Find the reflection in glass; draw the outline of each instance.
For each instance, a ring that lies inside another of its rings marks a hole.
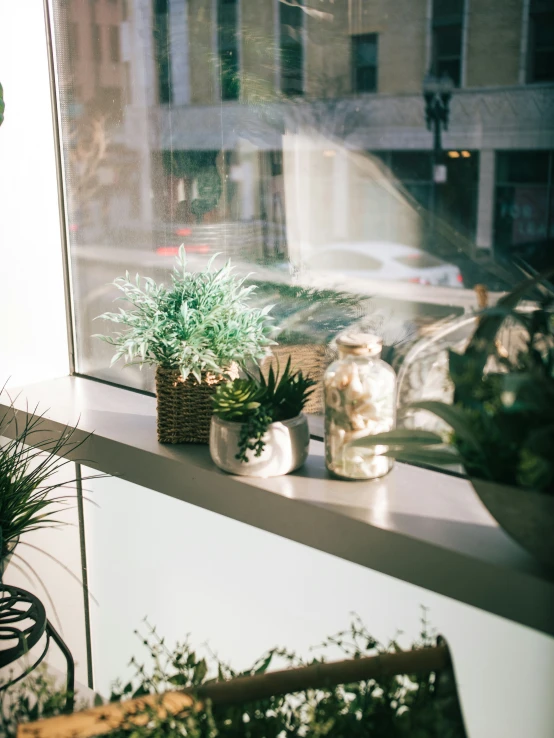
[[[524,273],[553,264],[554,126],[551,114],[554,86],[549,75],[551,13],[541,0],[531,0],[523,17],[497,1],[456,0],[364,2],[360,0],[124,0],[53,0],[75,321],[78,372],[150,390],[150,373],[111,367],[109,350],[90,336],[103,330],[92,318],[113,308],[114,290],[107,284],[124,269],[163,280],[183,242],[192,268],[201,268],[219,251],[260,286],[260,298],[276,304],[276,331],[287,345],[316,347],[313,355],[331,357],[336,334],[350,325],[384,337],[386,358],[391,362],[433,326],[459,319],[477,308],[474,286],[484,284],[492,296],[516,283]],[[439,151],[426,125],[423,86],[425,78],[456,85],[448,101],[449,127],[441,130]],[[344,295],[354,301],[345,311]]]

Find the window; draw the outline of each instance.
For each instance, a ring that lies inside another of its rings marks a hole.
[[[115,63],[120,62],[120,34],[118,26],[112,25],[109,30],[110,48],[110,60]]]
[[[220,74],[221,96],[222,100],[235,100],[239,98],[240,90],[238,44],[237,32],[238,26],[237,8],[238,0],[218,0],[218,12],[217,16],[218,28],[218,49],[220,68]]]
[[[440,77],[447,75],[451,78],[455,86],[459,87],[461,83],[464,0],[433,0],[432,33],[432,70],[435,76]]]
[[[298,5],[279,3],[280,35],[281,93],[290,96],[303,94],[304,88],[303,74],[304,58],[304,15],[301,7],[303,0],[298,0]]]
[[[92,24],[91,28],[92,34],[92,42],[93,58],[96,62],[100,63],[102,60],[102,27],[97,24]]]
[[[377,34],[373,33],[352,37],[353,81],[353,92],[373,92],[377,91],[377,55],[378,49],[377,38]]]
[[[393,359],[434,324],[447,322],[477,306],[473,288],[484,283],[491,292],[508,289],[520,280],[522,260],[533,266],[554,263],[552,146],[544,150],[554,89],[549,85],[512,87],[502,82],[504,67],[520,68],[519,46],[506,44],[498,58],[490,52],[490,34],[503,27],[521,39],[521,17],[504,13],[502,4],[473,0],[468,7],[476,18],[465,30],[472,68],[481,65],[494,85],[452,91],[449,131],[440,131],[445,178],[433,181],[434,137],[424,123],[423,83],[431,7],[435,74],[447,72],[460,83],[464,6],[461,0],[410,3],[410,21],[397,9],[408,4],[395,0],[384,3],[278,0],[188,0],[129,0],[125,32],[132,41],[122,49],[121,4],[110,9],[107,3],[72,3],[70,18],[60,12],[55,47],[67,51],[57,59],[66,180],[77,364],[79,373],[150,391],[153,387],[153,372],[111,363],[111,347],[90,336],[112,329],[93,318],[114,308],[111,280],[127,271],[167,281],[176,251],[184,244],[191,268],[202,268],[216,252],[232,259],[238,272],[281,287],[258,298],[276,305],[276,324],[288,326],[296,341],[331,345],[339,326],[362,326],[382,333]],[[67,40],[73,32],[69,22],[79,24],[82,58],[90,54],[90,38],[95,38],[97,64],[78,64]],[[355,295],[356,309],[343,305],[341,292]],[[55,6],[66,8],[66,0],[51,0]]]
[[[153,0],[153,26],[152,30],[154,43],[154,47],[155,69],[157,81],[159,104],[171,103],[173,99],[173,87],[172,78],[170,37],[169,28],[169,0]]]
[[[68,42],[70,53],[74,59],[78,59],[80,54],[79,45],[79,27],[77,23],[73,22],[68,25]]]
[[[551,262],[554,243],[554,151],[512,151],[497,153],[496,162],[495,225],[495,247],[500,255],[507,259],[513,256],[523,258],[538,270],[547,268]]]
[[[528,66],[528,82],[544,82],[554,80],[554,6],[550,0],[531,0],[529,23]]]

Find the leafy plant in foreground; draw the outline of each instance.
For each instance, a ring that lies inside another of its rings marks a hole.
[[[309,689],[293,694],[273,697],[238,706],[210,706],[182,714],[169,715],[150,708],[141,716],[145,724],[129,723],[111,733],[112,738],[160,738],[164,737],[211,738],[317,738],[324,736],[356,738],[461,738],[465,735],[454,684],[437,681],[436,673],[417,675],[402,675],[368,680],[322,689]],[[353,659],[398,651],[400,647],[396,638],[383,645],[373,638],[359,618],[355,617],[349,628],[329,638],[312,650],[315,656],[307,661],[284,648],[272,648],[260,657],[251,667],[239,672],[210,653],[204,655],[196,650],[188,639],[172,648],[148,624],[146,635],[138,634],[149,655],[148,665],[133,659],[134,677],[127,683],[115,684],[109,701],[118,701],[150,694],[162,694],[169,690],[193,688],[211,682],[265,673],[271,668],[290,668],[325,661],[327,656]],[[424,613],[420,635],[412,648],[435,646],[437,642]],[[8,693],[5,708],[5,725],[10,725],[9,718],[13,709],[21,720],[32,705],[21,705],[21,699],[11,700]],[[42,702],[55,711],[56,699],[46,704],[42,693]],[[59,699],[58,715],[63,708]]]
[[[292,371],[290,356],[281,375],[271,365],[266,377],[260,369],[258,376],[249,373],[247,378],[236,379],[219,386],[213,398],[214,414],[223,420],[242,423],[237,460],[248,462],[247,451],[252,450],[259,458],[265,446],[264,437],[270,423],[289,420],[299,415],[311,394],[316,382],[303,374],[301,370]]]
[[[23,534],[61,524],[56,517],[73,496],[65,492],[76,480],[54,480],[54,475],[73,462],[63,456],[75,452],[83,442],[75,440],[76,428],[66,426],[60,434],[45,433],[43,414],[37,414],[37,408],[26,413],[18,413],[11,402],[9,407],[0,418],[0,437],[7,439],[0,444],[0,576],[2,572],[2,562],[13,550]],[[18,553],[14,553],[14,558],[24,561]],[[60,495],[51,495],[57,490],[61,490]],[[14,560],[12,566],[19,566]]]
[[[265,347],[273,343],[269,336],[269,313],[271,306],[261,308],[251,307],[249,301],[255,289],[255,285],[245,286],[246,278],[237,278],[229,261],[220,269],[212,269],[215,255],[210,261],[205,271],[195,273],[187,271],[185,249],[181,246],[171,277],[171,285],[158,284],[151,278],[141,279],[138,274],[133,282],[127,272],[125,277],[116,279],[113,284],[123,293],[121,299],[131,305],[133,309],[106,313],[99,317],[122,326],[123,330],[109,336],[95,336],[117,348],[111,364],[123,358],[127,364],[152,364],[171,369],[179,369],[185,381],[190,373],[201,383],[202,372],[227,373],[234,362],[243,366],[251,360],[263,358]]]
[[[449,374],[454,386],[454,400],[452,405],[437,401],[419,401],[406,406],[405,410],[423,410],[433,413],[452,428],[445,438],[437,434],[421,430],[401,429],[353,441],[352,445],[360,447],[386,445],[385,454],[406,462],[438,465],[462,463],[470,477],[536,490],[554,496],[554,293],[544,288],[535,306],[527,310],[518,309],[519,303],[531,289],[541,285],[542,277],[526,281],[499,301],[496,307],[483,311],[478,320],[478,325],[464,353],[449,352]],[[508,334],[513,342],[519,341],[519,345],[508,352],[499,340],[499,331],[509,322]]]
[[[18,725],[46,718],[53,717],[64,714],[69,694],[65,688],[60,688],[54,678],[48,674],[46,666],[41,665],[27,677],[4,691],[0,691],[0,735],[6,738],[16,738]],[[84,709],[86,705],[78,701],[75,707],[76,710]]]

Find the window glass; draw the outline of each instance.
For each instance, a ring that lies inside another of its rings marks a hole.
[[[355,92],[375,92],[377,89],[377,34],[366,34],[359,36],[354,36],[352,40],[353,46],[353,88]]]
[[[529,16],[508,12],[501,0],[456,0],[367,2],[360,0],[171,0],[52,0],[59,86],[67,219],[78,373],[152,391],[153,372],[111,364],[112,349],[92,336],[112,328],[93,319],[114,307],[116,292],[109,282],[126,271],[166,281],[180,245],[184,244],[191,269],[203,269],[215,253],[232,259],[238,272],[257,282],[259,303],[274,304],[275,325],[302,343],[331,346],[338,331],[350,324],[382,334],[390,361],[401,361],[406,349],[435,326],[454,321],[478,307],[474,286],[484,284],[491,293],[508,289],[520,281],[524,269],[553,265],[554,84],[523,84],[533,58],[549,53],[548,3],[529,2]],[[449,87],[443,77],[446,72],[463,89]]]
[[[110,28],[110,60],[116,63],[120,61],[120,48],[119,27],[113,24]]]
[[[169,20],[169,0],[154,0],[153,4],[152,27],[152,38],[154,46],[154,50],[155,74],[157,79],[158,93],[158,101],[160,104],[172,102],[172,81],[171,58],[172,53]]]
[[[238,99],[240,91],[238,56],[237,17],[237,0],[218,0],[218,10],[219,56],[221,68],[220,72],[221,78],[221,96],[223,100],[231,100]]]
[[[554,235],[553,187],[552,175],[554,155],[553,151],[531,152],[521,151],[519,152],[498,152],[497,159],[495,230],[495,245],[499,252],[528,260],[541,270],[551,265],[552,240]]]
[[[303,32],[304,18],[303,0],[293,3],[279,3],[280,41],[281,91],[286,95],[299,95],[303,93],[304,34]]]

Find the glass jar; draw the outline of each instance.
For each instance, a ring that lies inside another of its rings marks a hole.
[[[365,448],[348,446],[349,442],[367,436],[391,430],[395,424],[396,375],[391,366],[381,360],[382,338],[371,334],[345,333],[337,339],[339,358],[329,366],[324,375],[325,411],[325,452],[327,469],[337,476],[350,479],[371,479],[385,475],[392,468],[393,460],[376,454],[384,450],[383,446]]]

